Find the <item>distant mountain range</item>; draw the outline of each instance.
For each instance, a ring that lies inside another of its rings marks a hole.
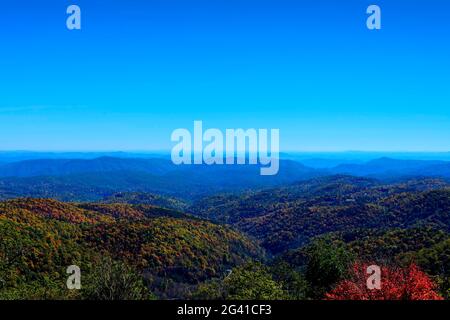
[[[51,159],[92,159],[104,157],[143,159],[158,158],[170,159],[170,154],[166,152],[123,152],[119,151],[105,152],[47,152],[25,151],[0,151],[0,163],[8,163],[28,160]]]
[[[108,157],[102,157],[93,159],[47,159],[27,160],[0,165],[0,177],[24,177],[47,176],[61,176],[82,173],[108,172],[115,171],[128,171],[143,172],[153,174],[163,174],[175,169],[173,164],[168,160],[155,158],[151,159],[131,159]]]
[[[0,199],[4,199],[21,196],[38,197],[48,197],[66,201],[97,201],[119,192],[148,192],[179,197],[185,199],[191,199],[220,192],[237,192],[247,189],[257,189],[275,186],[311,178],[322,174],[316,170],[306,167],[300,163],[283,159],[280,164],[281,170],[277,176],[260,176],[258,166],[241,165],[231,166],[209,166],[205,165],[195,166],[174,166],[171,161],[159,158],[151,159],[131,159],[103,157],[88,160],[80,159],[66,160],[62,159],[40,160],[29,160],[5,164],[0,167]]]
[[[207,180],[214,174],[214,179],[222,179],[224,174],[241,174],[258,175],[257,166],[209,166],[205,165],[179,166],[174,165],[169,158],[127,158],[103,156],[92,159],[39,159],[5,163],[0,162],[0,177],[25,177],[48,176],[60,176],[78,174],[121,171],[146,173],[161,176],[172,172],[177,177],[177,173],[197,175]],[[384,157],[378,159],[362,162],[341,163],[337,160],[313,159],[299,161],[289,160],[281,160],[280,173],[274,180],[286,180],[286,175],[295,179],[309,178],[313,176],[320,176],[332,174],[346,174],[360,176],[373,176],[377,178],[382,178],[406,176],[433,176],[450,177],[450,162],[439,160],[403,160]],[[340,163],[335,166],[327,167],[332,163]],[[260,180],[271,180],[264,177]],[[311,163],[311,167],[306,165]]]
[[[190,201],[202,197],[225,192],[235,193],[247,190],[257,190],[292,184],[314,178],[345,174],[358,177],[365,177],[392,182],[418,177],[426,177],[450,179],[450,162],[431,160],[403,160],[387,158],[381,158],[362,163],[340,164],[331,168],[315,168],[309,167],[300,162],[291,160],[281,160],[279,174],[274,176],[261,176],[257,165],[204,165],[176,166],[167,158],[122,158],[103,156],[95,159],[39,159],[5,163],[0,164],[0,199],[5,199],[23,196],[36,197],[49,197],[65,201],[99,201],[120,192],[142,192],[175,197]]]
[[[330,169],[331,172],[341,174],[347,174],[359,176],[371,176],[379,178],[397,178],[403,176],[425,176],[450,177],[450,162],[444,161],[422,160],[402,160],[387,158],[379,158],[381,159],[372,160],[362,164],[342,164]]]

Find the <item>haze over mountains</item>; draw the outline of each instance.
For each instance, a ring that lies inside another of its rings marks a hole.
[[[138,171],[160,175],[172,171],[189,171],[189,166],[176,166],[171,162],[169,154],[163,153],[89,152],[48,153],[30,152],[0,152],[0,177],[12,176],[17,177],[25,177],[55,175],[65,175],[77,173],[117,171]],[[303,165],[303,170],[315,169],[318,174],[342,173],[362,175],[404,175],[417,174],[432,175],[436,174],[443,175],[449,175],[450,153],[425,153],[421,154],[413,153],[409,154],[357,153],[343,153],[282,154],[281,158],[290,171],[295,164],[300,169],[299,163]],[[195,166],[197,170],[199,166]]]
[[[347,175],[393,181],[415,177],[450,178],[450,162],[439,160],[418,160],[396,159],[384,157],[367,161],[356,160],[352,163],[342,163],[332,167],[323,168],[323,164],[345,160],[312,158],[300,160],[280,160],[280,173],[275,176],[260,176],[258,165],[185,165],[177,166],[173,164],[167,155],[161,154],[157,156],[140,154],[135,158],[125,153],[120,153],[120,157],[105,156],[95,157],[100,154],[92,154],[90,159],[88,153],[73,155],[85,157],[72,159],[56,158],[58,156],[64,157],[72,154],[51,154],[54,159],[31,159],[10,162],[14,155],[2,153],[0,157],[0,161],[10,161],[6,163],[0,163],[0,198],[4,199],[21,196],[44,197],[53,197],[60,200],[81,201],[95,201],[119,192],[148,192],[178,197],[189,200],[221,192],[238,192],[249,189],[264,189],[307,180],[313,178],[334,175]],[[307,163],[316,167],[306,166],[303,162]],[[37,156],[33,152],[32,157]]]
[[[59,176],[83,173],[105,172],[118,171],[134,171],[160,175],[168,172],[174,169],[170,161],[163,159],[128,159],[109,157],[100,157],[93,159],[45,159],[27,160],[0,165],[0,177],[23,177],[46,176]]]
[[[379,178],[396,178],[404,176],[425,176],[450,177],[450,162],[445,161],[427,160],[403,160],[387,158],[382,158],[374,160],[361,164],[341,164],[329,170],[334,173],[355,175],[358,176],[371,176]]]
[[[98,200],[118,192],[150,192],[181,197],[187,199],[217,192],[230,191],[238,191],[248,188],[259,188],[277,185],[318,175],[313,169],[307,168],[299,163],[287,160],[282,162],[283,170],[280,174],[272,177],[260,177],[258,166],[175,166],[170,159],[160,158],[121,158],[104,156],[99,158],[89,159],[42,159],[18,161],[0,165],[0,198],[8,198],[21,196],[44,197],[53,197],[60,200],[85,201]]]

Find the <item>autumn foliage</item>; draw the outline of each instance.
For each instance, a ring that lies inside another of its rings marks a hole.
[[[381,267],[381,289],[368,289],[367,281],[371,274],[366,274],[368,264],[355,263],[352,267],[349,279],[341,281],[332,291],[326,294],[326,300],[444,300],[436,291],[436,285],[431,279],[414,264],[412,264],[405,268]]]

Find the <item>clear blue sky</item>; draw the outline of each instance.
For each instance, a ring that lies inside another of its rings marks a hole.
[[[171,130],[183,127],[191,128],[194,120],[203,120],[205,127],[232,128],[280,128],[282,150],[328,151],[343,150],[450,151],[450,0],[335,0],[288,1],[284,0],[128,0],[72,0],[2,1],[0,8],[0,150],[138,150],[169,149]],[[76,3],[82,8],[82,31],[68,31],[65,25],[66,7]],[[366,7],[374,3],[381,6],[383,30],[373,32],[366,28]]]

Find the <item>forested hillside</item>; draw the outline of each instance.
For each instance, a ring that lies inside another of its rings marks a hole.
[[[177,212],[152,206],[110,205],[88,205],[63,203],[52,200],[28,199],[19,199],[0,203],[0,271],[0,298],[70,298],[73,294],[88,297],[95,294],[96,289],[88,287],[77,294],[66,289],[66,268],[71,265],[80,265],[84,279],[89,279],[98,273],[104,264],[124,264],[121,268],[133,274],[142,281],[142,288],[147,287],[161,297],[179,297],[185,295],[195,285],[210,278],[223,276],[228,269],[243,263],[249,259],[263,259],[261,250],[244,236],[223,226],[218,226],[202,220],[190,218]]]
[[[228,222],[236,228],[261,240],[263,246],[272,253],[276,253],[305,244],[312,238],[327,233],[359,228],[377,229],[396,228],[410,228],[415,226],[428,225],[449,231],[450,222],[450,190],[445,182],[440,180],[411,180],[400,183],[386,185],[375,180],[345,176],[332,176],[307,181],[281,188],[246,194],[240,197],[233,195],[219,195],[203,199],[195,203],[190,210],[203,217],[215,221]]]

